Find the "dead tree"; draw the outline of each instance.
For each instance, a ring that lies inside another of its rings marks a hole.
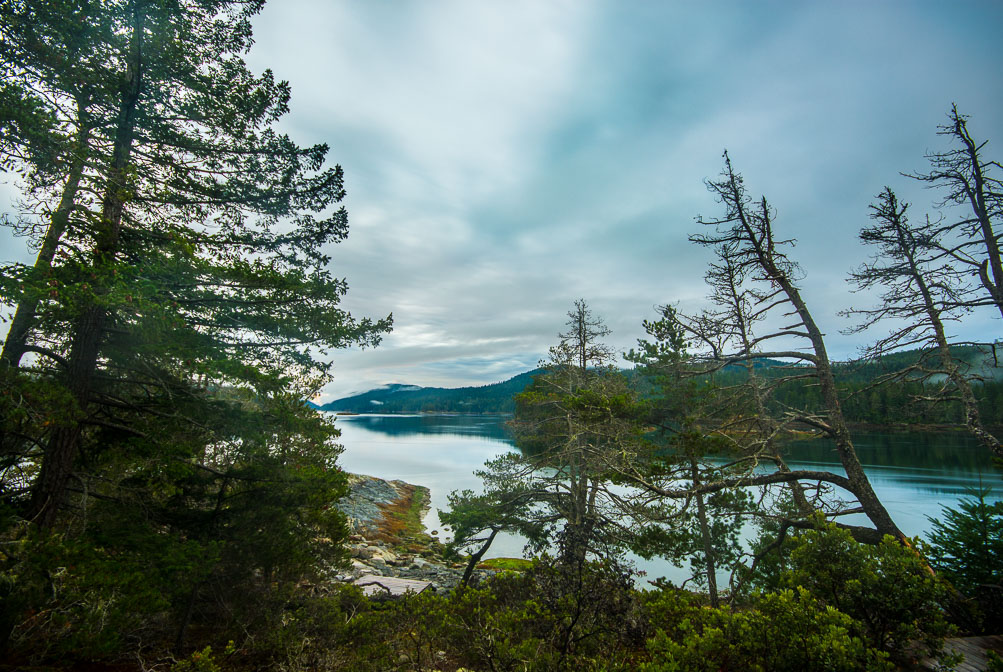
[[[891,321],[896,325],[890,332],[865,350],[865,357],[876,358],[907,348],[918,348],[922,352],[915,363],[885,377],[885,381],[917,380],[929,384],[933,389],[922,400],[938,403],[957,401],[963,406],[965,425],[981,444],[998,457],[1003,457],[1003,444],[983,426],[972,385],[979,375],[968,372],[969,366],[952,352],[944,323],[958,320],[973,309],[968,300],[972,285],[965,273],[942,254],[944,230],[932,226],[929,220],[921,227],[910,224],[907,215],[908,204],[899,202],[893,191],[887,186],[871,207],[874,224],[861,230],[860,237],[863,242],[878,247],[875,257],[852,272],[849,279],[860,290],[881,288],[880,304],[872,308],[846,310],[845,314],[861,317],[861,322],[850,331],[859,332],[882,322]]]
[[[729,156],[725,153],[725,169],[720,179],[708,182],[708,187],[725,209],[723,217],[711,219],[698,218],[699,222],[711,228],[712,232],[690,236],[693,242],[723,251],[719,256],[725,270],[747,290],[747,303],[736,303],[745,315],[737,322],[704,320],[704,328],[726,333],[738,324],[748,325],[753,320],[781,319],[782,325],[766,335],[718,338],[720,349],[710,349],[702,361],[707,370],[719,370],[733,364],[751,364],[766,359],[781,360],[788,364],[787,375],[771,384],[784,384],[797,380],[808,381],[818,387],[822,402],[821,410],[787,409],[783,417],[788,425],[811,429],[833,439],[845,475],[819,471],[778,469],[767,473],[749,471],[744,475],[704,483],[694,492],[648,483],[667,497],[686,497],[737,487],[764,486],[776,483],[828,484],[838,487],[854,496],[858,506],[828,513],[833,516],[859,512],[866,515],[874,527],[846,525],[859,541],[876,542],[886,534],[905,540],[904,536],[875,494],[858,458],[841,409],[835,381],[823,336],[798,288],[799,268],[783,251],[793,241],[776,239],[773,230],[773,211],[764,197],[755,202],[747,195],[743,179],[734,171]],[[779,340],[799,343],[793,347],[771,350],[764,347]],[[751,455],[744,459],[753,464],[759,456]]]
[[[759,340],[754,333],[755,324],[763,320],[768,311],[757,310],[758,294],[744,285],[747,278],[740,272],[735,256],[737,249],[734,244],[725,244],[714,249],[717,259],[709,264],[705,279],[711,290],[709,299],[717,308],[705,310],[695,318],[676,313],[680,325],[709,357],[703,357],[703,362],[690,368],[689,375],[708,375],[717,369],[719,361],[730,351],[753,353]],[[777,415],[769,404],[773,391],[780,385],[803,377],[804,373],[796,367],[779,377],[765,378],[757,373],[756,360],[750,359],[735,363],[745,370],[745,379],[737,385],[722,389],[719,396],[727,402],[726,407],[717,413],[726,420],[717,432],[722,438],[735,444],[736,453],[743,455],[752,468],[761,461],[772,463],[779,471],[789,471],[778,440],[788,429],[788,419]],[[787,484],[793,501],[802,515],[809,516],[819,503],[809,503],[798,480]]]
[[[1003,231],[997,231],[1003,210],[1003,181],[994,174],[1001,168],[999,162],[986,159],[983,153],[988,141],[977,142],[971,135],[967,126],[968,117],[959,113],[955,104],[951,106],[948,123],[939,128],[938,134],[949,137],[956,145],[953,149],[927,154],[932,169],[926,173],[915,173],[907,176],[927,183],[930,187],[947,191],[939,206],[960,206],[962,214],[957,218],[946,218],[934,228],[939,248],[942,254],[978,279],[978,291],[965,298],[968,306],[995,306],[1003,316],[1003,267],[1000,250]]]

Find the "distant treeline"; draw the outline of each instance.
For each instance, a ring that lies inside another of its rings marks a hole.
[[[954,403],[925,404],[921,399],[932,393],[938,382],[923,383],[915,379],[876,384],[881,378],[916,363],[922,353],[914,350],[887,356],[879,360],[838,363],[835,367],[842,394],[843,409],[848,421],[880,425],[903,424],[957,424],[963,422],[961,405]],[[478,387],[442,388],[391,385],[361,394],[336,400],[319,407],[323,410],[362,413],[417,413],[421,412],[510,413],[514,410],[513,396],[522,391],[541,370],[524,373],[502,382]],[[992,425],[1003,425],[1003,380],[992,376],[993,361],[984,362],[985,353],[974,346],[953,348],[957,356],[971,364],[973,371],[987,371],[986,380],[973,386],[985,423]],[[820,390],[809,381],[783,385],[775,391],[774,400],[778,407],[788,406],[812,411],[821,409]],[[766,360],[757,364],[756,373],[766,379],[791,374],[791,369],[776,361]],[[746,375],[744,367],[732,366],[715,375],[714,384],[722,386],[738,384]]]
[[[321,406],[321,410],[361,413],[408,413],[431,412],[484,413],[512,413],[514,409],[513,397],[524,389],[541,370],[534,370],[516,376],[503,382],[477,387],[448,388],[420,387],[395,384],[350,397],[342,398]]]
[[[907,424],[960,424],[964,422],[961,403],[952,402],[928,403],[923,398],[934,396],[942,382],[935,377],[923,383],[914,376],[881,383],[882,379],[915,364],[924,353],[917,350],[910,350],[873,360],[836,363],[834,367],[844,414],[849,422],[882,425]],[[951,350],[957,358],[969,364],[971,372],[982,374],[983,380],[973,380],[973,391],[978,401],[983,422],[989,425],[1003,425],[1003,370],[985,350],[972,346],[957,346]],[[809,412],[823,410],[819,389],[810,379],[779,386],[774,392],[772,400],[778,411],[784,407],[798,408]],[[768,361],[757,367],[756,374],[763,378],[775,378],[797,372],[779,362]],[[747,374],[742,367],[731,367],[715,375],[715,384],[722,386],[738,384]]]

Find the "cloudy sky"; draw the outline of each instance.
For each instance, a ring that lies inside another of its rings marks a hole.
[[[331,250],[333,271],[352,287],[345,304],[355,315],[394,315],[395,330],[378,349],[335,353],[336,381],[324,389],[323,401],[391,382],[449,386],[491,383],[531,368],[553,343],[575,298],[584,297],[613,330],[612,343],[626,350],[641,334],[640,323],[659,303],[678,302],[685,310],[701,307],[707,253],[686,242],[696,217],[720,212],[702,181],[719,173],[725,148],[755,194],[765,193],[778,209],[777,235],[799,239],[793,254],[805,269],[804,292],[838,359],[852,356],[863,340],[839,334],[849,324],[835,312],[867,299],[851,293],[845,275],[867,255],[855,239],[874,196],[888,183],[921,214],[936,197],[898,173],[925,169],[924,153],[947,146],[935,133],[953,101],[972,118],[969,129],[1003,159],[1003,87],[1001,83],[1003,2],[664,2],[633,0],[436,0],[410,1],[273,0],[255,22],[256,44],[248,59],[255,70],[270,68],[293,85],[292,111],[283,127],[301,143],[326,142],[347,176],[350,239]],[[965,333],[997,338],[1003,331],[988,311],[963,326]]]

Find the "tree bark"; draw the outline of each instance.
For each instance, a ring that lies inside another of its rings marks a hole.
[[[762,199],[759,225],[754,225],[745,209],[744,191],[727,160],[728,184],[737,222],[742,228],[741,237],[767,279],[776,287],[780,289],[802,324],[815,354],[815,370],[823,402],[828,418],[828,433],[834,440],[837,452],[849,483],[848,490],[856,496],[863,510],[879,532],[904,540],[905,536],[894,522],[872,488],[856,453],[841,408],[835,382],[823,337],[799,291],[782,265],[785,258],[775,250],[768,204]]]
[[[959,372],[959,364],[952,356],[941,316],[933,297],[933,293],[918,265],[913,252],[915,247],[911,236],[907,239],[902,220],[895,219],[895,228],[899,246],[908,260],[909,272],[921,295],[923,302],[923,308],[933,329],[938,355],[949,379],[961,398],[965,413],[965,425],[981,444],[999,458],[1003,458],[1003,444],[983,426],[977,402],[969,381]]]
[[[145,27],[145,7],[140,0],[133,5],[133,30],[130,40],[127,68],[124,78],[111,162],[109,167],[94,255],[95,269],[112,266],[117,249],[126,197],[127,170],[133,143],[137,108],[141,92],[143,42]],[[54,429],[44,455],[40,472],[34,484],[27,517],[44,529],[55,525],[59,509],[63,501],[79,448],[83,425],[80,417]],[[74,325],[66,376],[67,386],[76,404],[78,413],[86,414],[106,317],[106,309],[93,301],[85,307]]]
[[[78,129],[71,155],[67,178],[57,208],[51,215],[48,228],[32,270],[32,276],[36,281],[49,272],[60,240],[65,232],[75,204],[75,200],[86,162],[91,129],[90,122],[84,104],[77,100]],[[24,297],[19,301],[0,355],[0,366],[17,368],[24,353],[29,334],[34,324],[39,300],[37,296],[31,295]]]
[[[461,580],[460,584],[463,588],[468,587],[469,581],[476,566],[481,560],[491,545],[494,539],[499,532],[499,529],[494,528],[479,550],[471,555]]]
[[[986,250],[987,257],[980,268],[980,280],[1000,312],[1003,316],[1003,263],[999,246],[989,213],[986,178],[979,154],[979,148],[969,134],[965,120],[957,111],[956,107],[952,107],[951,117],[954,124],[954,135],[963,142],[971,168],[974,185],[963,179],[964,190],[979,224],[979,228]]]
[[[892,535],[897,539],[904,540],[905,536],[892,519],[872,488],[857,455],[840,406],[836,385],[822,335],[809,312],[798,291],[786,279],[782,284],[805,325],[818,360],[816,366],[820,390],[827,412],[827,418],[839,457],[850,483],[850,490],[857,498],[865,513],[880,533]]]
[[[708,591],[712,608],[719,608],[719,603],[718,589],[716,577],[716,567],[714,550],[708,522],[706,508],[703,493],[697,493],[696,498],[698,522],[702,542],[706,565],[705,569],[708,586]],[[699,487],[699,469],[696,460],[691,457],[691,473],[694,486]]]

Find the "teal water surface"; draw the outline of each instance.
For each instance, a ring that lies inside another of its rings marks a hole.
[[[339,460],[345,470],[391,479],[399,479],[431,488],[432,509],[424,522],[429,530],[440,530],[436,509],[447,509],[447,495],[454,490],[480,490],[480,481],[474,473],[487,460],[515,448],[505,429],[506,416],[424,414],[339,416],[335,424],[341,428],[344,451]],[[921,536],[931,527],[927,516],[940,516],[943,506],[955,506],[969,489],[983,484],[995,487],[994,500],[1003,493],[1003,481],[986,451],[963,433],[894,433],[862,432],[854,434],[855,447],[877,494],[901,529],[910,536]],[[831,442],[820,439],[792,441],[787,452],[790,466],[842,472]],[[636,561],[649,577],[664,575],[676,580],[687,574],[663,561]],[[497,540],[488,556],[521,556],[522,540],[512,536]]]

